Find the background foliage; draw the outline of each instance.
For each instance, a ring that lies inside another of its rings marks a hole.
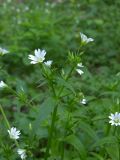
[[[56,147],[61,141],[65,143],[65,160],[97,160],[119,160],[120,152],[119,140],[114,135],[114,127],[109,131],[108,117],[111,112],[120,111],[119,97],[120,83],[120,75],[119,71],[120,65],[120,40],[119,36],[120,30],[120,22],[119,20],[120,14],[119,10],[120,6],[120,0],[111,1],[113,0],[76,0],[58,2],[54,1],[49,1],[45,2],[41,0],[29,1],[22,2],[8,1],[1,2],[0,7],[0,15],[1,19],[0,28],[0,46],[6,48],[11,52],[0,59],[0,79],[3,80],[19,93],[20,97],[18,98],[5,91],[0,91],[0,102],[4,108],[4,109],[11,124],[21,130],[23,135],[23,146],[26,144],[33,154],[35,160],[43,158],[48,136],[48,129],[50,125],[50,119],[54,104],[55,103],[46,84],[43,83],[43,78],[40,73],[40,67],[31,65],[28,59],[28,54],[31,54],[37,48],[45,49],[47,52],[47,59],[53,59],[55,68],[58,68],[58,73],[67,64],[66,60],[68,55],[68,51],[78,52],[78,49],[86,51],[82,56],[82,61],[85,66],[85,73],[82,78],[75,74],[68,85],[64,84],[66,88],[69,88],[73,93],[75,88],[83,92],[87,100],[87,105],[84,106],[75,102],[72,104],[70,101],[68,106],[64,101],[61,105],[56,123],[56,136],[53,142],[51,151],[52,153],[50,160],[59,160],[59,147]],[[12,160],[16,159],[17,155],[13,154],[12,149],[8,147],[11,142],[7,134],[5,125],[2,117],[0,114],[0,159],[5,160],[9,159]],[[80,48],[80,32],[84,33],[90,37],[94,38],[95,41],[86,47]],[[30,105],[25,105],[24,102],[28,98],[33,104],[34,108],[30,109]],[[67,129],[65,125],[67,121],[69,136],[64,137],[64,133]],[[58,80],[60,87],[64,83],[62,80]],[[23,87],[24,92],[21,91]],[[6,137],[8,138],[6,142]]]

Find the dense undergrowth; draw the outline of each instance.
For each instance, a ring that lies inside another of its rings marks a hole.
[[[119,63],[120,59],[120,38],[119,40],[120,24],[119,20],[120,14],[119,9],[120,5],[120,1],[104,0],[85,0],[58,2],[49,1],[45,2],[41,0],[18,2],[8,0],[0,3],[0,15],[1,19],[0,28],[0,47],[7,49],[10,53],[0,56],[0,81],[4,81],[7,87],[0,89],[0,99],[1,111],[6,112],[0,114],[0,160],[18,160],[21,158],[17,153],[17,148],[22,148],[26,150],[26,159],[31,160],[94,160],[120,160],[120,148],[119,127],[109,125],[109,116],[111,113],[120,112],[120,75],[119,71],[120,65]],[[34,55],[34,50],[39,48],[43,50],[44,48],[47,53],[44,61],[53,60],[51,68],[46,67],[44,63],[39,63],[34,65],[29,62],[28,55]],[[11,140],[7,130],[11,127],[15,127],[22,132],[18,141],[19,145],[18,147],[15,140]],[[83,46],[80,36],[80,31],[95,40]],[[84,66],[83,68],[84,74],[80,75],[76,72],[77,65],[82,62]],[[10,123],[6,125],[5,117]],[[81,100],[86,99],[85,103]]]

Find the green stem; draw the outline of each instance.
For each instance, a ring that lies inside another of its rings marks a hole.
[[[55,125],[55,123],[57,112],[58,105],[56,105],[54,109],[52,117],[52,121],[49,135],[47,147],[45,156],[45,160],[47,160],[49,155],[49,151],[51,144],[51,142],[53,137],[53,133]]]
[[[1,105],[0,104],[0,109],[4,119],[9,130],[11,128],[6,116],[4,111]]]
[[[14,95],[16,95],[18,97],[19,96],[16,91],[15,91],[11,88],[8,86],[9,91]]]
[[[108,136],[110,132],[111,128],[111,125],[108,125],[107,128],[105,135]]]
[[[74,65],[68,74],[65,80],[67,81],[69,78],[75,67],[74,68]],[[58,95],[59,98],[64,88],[64,86],[62,86]]]
[[[66,137],[68,129],[68,124],[70,120],[70,116],[68,112],[67,120],[65,126],[65,131],[63,139]],[[64,140],[61,145],[62,146],[61,155],[61,160],[64,160],[64,144],[65,146]]]
[[[115,136],[117,131],[117,127],[115,126],[113,130],[113,135]]]
[[[119,147],[119,160],[120,158],[120,143],[118,143]]]
[[[0,104],[0,110],[6,123],[7,128],[10,130],[11,128],[8,120],[2,106]],[[19,145],[17,141],[15,139],[15,143],[18,148],[19,146]]]
[[[62,143],[61,147],[62,145],[61,156],[61,160],[64,160],[64,142],[62,142]]]
[[[32,108],[33,108],[33,105],[29,102],[28,101],[28,100],[25,102],[24,103]]]
[[[56,93],[54,88],[53,83],[50,82],[51,87],[54,95],[56,98]]]
[[[57,104],[54,108],[54,110],[52,116],[52,121],[50,129],[49,137],[48,138],[48,142],[45,155],[45,160],[47,160],[49,156],[49,152],[51,145],[52,140],[55,127],[55,122],[57,113],[58,103]],[[66,82],[68,80],[75,67],[73,66],[68,74],[66,78]],[[59,99],[63,91],[64,87],[65,86],[62,86],[58,95],[57,94],[58,99]],[[56,93],[54,91],[54,87],[52,83],[51,87],[52,85],[53,92],[56,98]],[[64,149],[63,151],[62,156],[64,156]],[[64,144],[63,147],[64,148]]]
[[[45,75],[48,81],[48,82],[50,85],[55,97],[56,97],[56,94],[53,83],[52,82],[49,77],[49,75],[48,75],[44,66],[43,64],[42,67],[42,68]]]

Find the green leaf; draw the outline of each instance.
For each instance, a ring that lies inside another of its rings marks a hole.
[[[85,160],[87,156],[87,154],[83,144],[82,143],[79,138],[72,134],[72,135],[69,136],[64,139],[65,143],[66,141],[67,143],[72,145],[78,152],[82,160],[83,158]]]
[[[92,121],[96,121],[108,119],[108,116],[104,115],[97,115],[99,116],[95,116],[92,120]]]
[[[98,159],[96,160],[104,160],[104,158],[100,155],[96,153],[90,153],[96,158]]]
[[[111,158],[113,160],[120,160],[119,157],[120,159],[119,154],[119,145],[117,144],[112,144],[110,145],[105,147],[107,151],[107,152]],[[114,148],[114,149],[113,150],[113,148]]]
[[[91,139],[96,140],[98,139],[97,135],[93,129],[92,129],[90,125],[82,121],[79,121],[79,128],[83,130],[81,131],[85,131],[83,132],[87,133],[88,137],[89,135]]]
[[[92,146],[94,147],[108,145],[113,144],[117,144],[118,143],[117,138],[113,136],[108,136],[110,137],[105,137],[101,139],[100,139]]]
[[[72,83],[72,81],[68,80],[70,81],[65,81],[64,79],[60,78],[58,79],[59,87],[60,85],[65,87],[66,89],[70,91],[75,95],[76,95],[76,93]]]

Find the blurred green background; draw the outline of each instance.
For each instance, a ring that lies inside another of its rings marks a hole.
[[[108,115],[109,109],[111,107],[116,108],[116,103],[119,104],[120,93],[119,95],[120,87],[120,21],[120,0],[53,0],[49,1],[39,0],[21,0],[17,1],[12,0],[0,1],[0,47],[8,49],[10,53],[0,58],[0,80],[4,81],[15,89],[21,92],[21,86],[24,90],[25,94],[30,99],[35,98],[35,105],[38,106],[42,103],[42,109],[36,113],[32,110],[27,117],[27,110],[24,110],[24,104],[17,99],[4,91],[0,92],[0,102],[5,108],[9,119],[19,127],[19,128],[24,130],[26,136],[29,132],[26,127],[33,119],[33,126],[38,129],[34,129],[36,135],[41,137],[47,133],[40,129],[38,126],[44,117],[51,113],[49,107],[50,99],[43,104],[44,99],[49,96],[49,93],[45,93],[46,88],[39,87],[42,82],[38,65],[31,65],[28,59],[28,55],[33,53],[35,49],[39,48],[47,50],[47,59],[53,59],[53,66],[60,69],[64,67],[69,51],[76,53],[80,49],[80,51],[85,50],[84,54],[82,56],[82,61],[85,68],[85,74],[79,80],[75,79],[75,85],[80,87],[88,101],[88,111],[81,109],[80,114],[86,114],[87,122],[99,115]],[[90,37],[94,38],[94,42],[89,44],[84,48],[80,48],[80,31]],[[91,126],[102,137],[102,131],[104,130],[103,123],[94,122]],[[87,143],[89,149],[89,139]],[[87,141],[83,140],[85,144],[85,146]],[[15,112],[17,111],[24,111],[22,112]],[[3,127],[0,123],[1,129]],[[22,120],[20,118],[22,114]]]

